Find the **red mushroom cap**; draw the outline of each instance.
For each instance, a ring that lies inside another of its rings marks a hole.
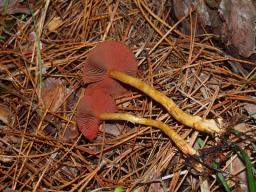
[[[113,79],[109,78],[110,77],[105,77],[102,81],[89,84],[86,89],[92,89],[90,90],[100,89],[106,91],[107,93],[113,97],[115,97],[119,96],[123,94],[127,91],[121,84]]]
[[[125,73],[132,76],[136,76],[137,70],[137,66],[138,64],[135,57],[129,47],[123,43],[115,41],[106,41],[100,43],[90,52],[84,65],[83,72],[83,80],[85,84],[93,83],[97,82],[98,86],[103,87],[113,96],[117,96],[124,93],[125,89],[116,81],[109,77],[109,73],[113,70],[117,70]]]
[[[111,96],[107,94],[105,90],[101,89],[96,89],[94,90],[86,88],[85,95],[81,100],[78,106],[76,118],[78,128],[86,138],[90,141],[94,140],[96,138],[99,128],[100,120],[98,117],[100,113],[105,112],[116,112],[117,108],[114,100]]]

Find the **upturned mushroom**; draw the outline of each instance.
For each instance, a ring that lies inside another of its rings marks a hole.
[[[104,112],[113,112],[111,113],[117,112],[117,108],[114,99],[103,89],[86,89],[85,91],[85,95],[81,99],[78,106],[77,111],[76,118],[77,126],[82,133],[89,141],[93,141],[97,135],[99,128],[100,122],[99,115]]]
[[[85,95],[80,101],[77,112],[77,125],[85,137],[91,142],[97,135],[99,128],[100,120],[124,120],[136,123],[150,126],[158,128],[166,134],[184,154],[191,155],[198,154],[192,147],[188,145],[184,139],[175,132],[172,128],[161,121],[137,117],[130,114],[117,113],[117,108],[113,97],[121,94],[126,90],[116,81],[118,81],[136,88],[164,106],[171,115],[178,121],[187,126],[206,133],[220,133],[221,131],[217,123],[212,119],[206,119],[196,115],[190,115],[181,110],[174,102],[174,101],[159,91],[148,85],[142,81],[134,77],[137,71],[137,62],[129,48],[122,43],[114,41],[106,41],[98,44],[89,55],[85,63],[83,70],[83,82],[90,85],[85,90]]]
[[[86,89],[84,97],[80,101],[78,106],[76,118],[77,120],[77,125],[79,129],[82,133],[89,141],[93,141],[96,137],[98,132],[101,120],[123,120],[135,123],[154,127],[159,129],[165,133],[175,144],[184,154],[189,155],[195,155],[196,151],[192,147],[187,144],[185,140],[174,131],[174,129],[160,121],[156,120],[137,117],[131,114],[117,113],[117,108],[114,99],[109,95],[108,95],[104,89]]]
[[[126,89],[118,82],[110,77],[109,75],[113,70],[117,70],[122,72],[131,76],[136,76],[138,64],[132,52],[129,47],[124,44],[120,42],[114,41],[105,41],[98,44],[89,54],[84,64],[83,71],[83,80],[85,84],[90,84],[89,86],[96,88],[105,89],[112,97],[118,96],[125,93]]]
[[[97,86],[102,88],[106,90],[110,95],[114,96],[119,95],[122,91],[119,84],[114,80],[117,80],[123,83],[131,86],[135,88],[149,96],[153,99],[158,102],[178,121],[187,126],[195,129],[199,131],[208,133],[212,134],[221,132],[219,126],[215,120],[203,118],[199,116],[187,114],[178,107],[173,100],[142,81],[134,77],[136,74],[137,68],[137,64],[136,60],[134,56],[128,47],[122,43],[115,41],[107,41],[98,44],[91,52],[88,56],[83,69],[83,77],[84,83],[91,83],[91,86]],[[93,85],[92,83],[96,83],[99,85]]]

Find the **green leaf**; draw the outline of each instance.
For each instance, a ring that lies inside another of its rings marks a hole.
[[[216,175],[219,181],[220,181],[224,188],[226,192],[231,192],[231,190],[226,180],[225,179],[224,175],[220,172],[217,172]],[[216,161],[213,161],[212,163],[212,167],[216,169],[218,168],[218,165]]]
[[[251,143],[254,151],[256,151],[256,144],[252,143]]]
[[[126,191],[122,188],[124,187],[116,187],[114,190],[114,192],[124,192]]]
[[[246,82],[241,85],[239,89],[240,91],[244,89],[247,84],[252,83],[250,82],[256,79],[256,73],[252,75],[251,76]]]
[[[203,140],[200,138],[199,137],[196,141],[196,144],[198,144],[200,148],[204,145],[204,140]]]
[[[35,39],[36,45],[37,45],[36,47],[38,63],[38,78],[39,94],[39,98],[41,98],[42,84],[42,69],[43,63],[41,49],[41,44],[39,34],[36,28],[37,24],[36,26],[36,21],[35,17],[34,12],[30,4],[27,5],[29,5],[29,9],[32,16],[32,20],[34,25]]]
[[[6,38],[4,36],[0,35],[0,40],[4,40]]]
[[[246,169],[246,174],[247,178],[248,188],[250,192],[255,192],[256,190],[256,181],[253,174],[253,170],[254,168],[252,164],[249,156],[246,152],[246,151],[241,148],[237,146],[235,147],[236,151],[236,152],[240,159],[244,162]]]
[[[4,0],[3,13],[3,15],[6,15],[8,9],[9,1],[10,0]]]

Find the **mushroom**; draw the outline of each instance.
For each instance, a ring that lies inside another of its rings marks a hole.
[[[170,114],[178,121],[187,126],[195,129],[199,131],[209,133],[211,134],[216,133],[220,133],[221,131],[218,125],[215,120],[203,118],[199,116],[187,114],[178,107],[173,100],[162,93],[156,90],[142,81],[132,76],[136,76],[137,67],[137,63],[132,53],[128,47],[122,43],[115,41],[104,41],[106,42],[99,43],[91,52],[87,58],[84,66],[83,73],[83,81],[86,83],[90,83],[93,85],[90,86],[100,87],[108,92],[112,96],[116,96],[121,94],[122,90],[120,86],[116,80],[129,85],[143,92],[165,107]],[[94,85],[91,83],[95,83]]]
[[[76,118],[77,118],[77,125],[80,130],[85,137],[91,142],[97,135],[99,129],[100,121],[103,120],[124,120],[140,124],[154,127],[158,128],[166,134],[176,145],[184,154],[189,155],[195,155],[196,151],[192,147],[188,145],[184,139],[180,136],[169,126],[160,121],[156,120],[149,119],[137,117],[130,114],[120,113],[113,113],[117,112],[117,108],[113,98],[109,95],[108,95],[104,89],[85,89],[85,95],[80,101],[78,106]]]
[[[156,90],[142,81],[134,77],[136,75],[137,67],[137,63],[132,53],[126,45],[115,41],[107,41],[99,44],[95,47],[89,55],[85,63],[83,70],[83,82],[90,85],[85,90],[85,95],[80,101],[77,112],[77,126],[88,140],[91,141],[97,136],[100,120],[124,120],[136,123],[150,126],[158,128],[166,134],[184,154],[191,155],[198,154],[195,150],[187,144],[185,140],[180,136],[169,126],[160,121],[156,120],[142,118],[129,114],[117,113],[117,108],[115,103],[113,97],[121,94],[125,89],[116,81],[118,81],[136,88],[149,96],[164,106],[171,115],[178,121],[185,125],[200,131],[208,133],[220,133],[221,131],[217,123],[212,119],[206,119],[196,115],[190,115],[181,110],[174,102],[174,101],[159,91]]]
[[[89,141],[93,141],[97,135],[99,128],[99,127],[100,122],[99,115],[104,112],[117,112],[117,108],[114,99],[103,89],[86,89],[85,91],[85,95],[81,99],[78,105],[76,117],[77,126],[82,133]]]
[[[83,71],[83,80],[85,84],[92,84],[88,86],[95,86],[102,89],[106,89],[110,95],[114,97],[123,94],[126,90],[121,84],[109,77],[109,73],[113,70],[117,70],[123,72],[132,76],[136,76],[138,64],[131,50],[123,43],[116,41],[110,40],[112,41],[105,41],[98,44],[89,54],[84,64]]]

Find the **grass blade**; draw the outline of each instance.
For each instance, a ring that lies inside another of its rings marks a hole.
[[[250,192],[255,192],[256,190],[256,181],[253,174],[253,166],[251,162],[250,158],[246,151],[241,148],[237,146],[235,148],[236,152],[240,159],[244,162],[246,169],[246,173],[248,185],[248,188]]]
[[[225,179],[224,175],[220,172],[217,172],[216,175],[219,181],[220,181],[224,188],[226,192],[231,192],[231,190],[226,180]],[[212,163],[212,167],[216,169],[218,168],[218,165],[216,161],[213,161]]]

